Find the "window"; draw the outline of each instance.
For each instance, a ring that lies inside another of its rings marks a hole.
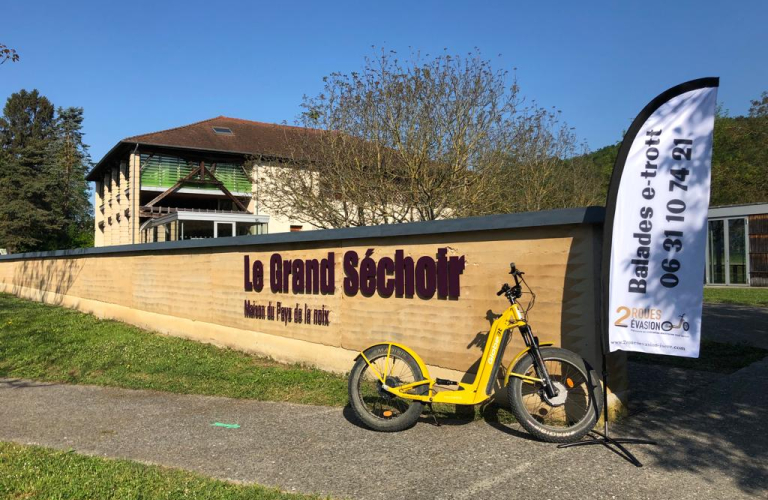
[[[231,129],[226,127],[214,127],[216,126],[212,127],[215,133],[219,135],[234,135]]]
[[[302,225],[291,225],[290,228],[290,232],[297,232],[302,231],[303,227]]]
[[[214,233],[214,238],[220,238],[231,237],[235,235],[235,222],[215,222]]]
[[[266,224],[256,223],[249,223],[238,222],[236,234],[239,236],[255,235],[266,234]]]
[[[707,263],[706,272],[706,282],[710,284],[731,285],[749,285],[748,237],[747,222],[745,217],[733,218],[712,220],[708,221],[708,238],[706,252]]]
[[[188,220],[180,222],[181,226],[180,233],[180,239],[184,240],[197,239],[206,239],[215,237],[214,232],[215,223],[211,221],[205,221]]]

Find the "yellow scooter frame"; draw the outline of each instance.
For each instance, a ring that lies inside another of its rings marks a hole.
[[[401,344],[390,342],[378,343],[370,346],[359,354],[364,360],[381,383],[383,389],[391,394],[401,398],[429,403],[442,403],[462,405],[474,405],[484,402],[491,397],[501,364],[503,353],[509,338],[509,331],[515,328],[524,328],[528,326],[518,303],[513,303],[492,325],[480,362],[478,371],[472,384],[457,382],[458,390],[435,391],[438,380],[431,378],[425,363],[413,350]],[[395,387],[386,386],[389,367],[390,352],[393,345],[402,349],[412,356],[416,361],[425,379]],[[380,345],[388,345],[384,374],[380,373],[365,355],[365,351]],[[518,377],[529,383],[542,382],[542,379],[512,372],[514,366],[531,348],[530,346],[520,352],[509,365],[504,380],[505,387],[511,377]],[[427,394],[415,394],[409,391],[428,384]],[[552,342],[537,344],[540,346],[552,346]]]

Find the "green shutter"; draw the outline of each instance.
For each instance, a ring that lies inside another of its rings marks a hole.
[[[198,165],[189,163],[179,157],[155,155],[151,157],[147,154],[141,154],[141,163],[144,167],[141,173],[141,186],[154,187],[168,189],[195,169]],[[220,180],[231,193],[251,193],[251,182],[239,164],[231,163],[217,163],[215,174],[216,178]],[[191,184],[183,186],[184,188],[205,191],[220,191],[215,185],[208,185]],[[212,165],[207,165],[209,169]]]

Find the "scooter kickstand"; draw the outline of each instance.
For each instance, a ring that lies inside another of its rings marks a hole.
[[[432,403],[427,403],[428,406],[430,410],[430,413],[433,419],[435,426],[441,426],[441,425],[437,419],[436,417]]]

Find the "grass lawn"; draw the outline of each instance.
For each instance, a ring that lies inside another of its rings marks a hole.
[[[249,486],[233,484],[184,471],[129,461],[89,457],[73,453],[32,446],[25,446],[0,442],[0,498],[17,499],[148,499],[172,499],[197,498],[209,500],[224,499],[302,500],[319,497],[284,493],[257,485]]]
[[[704,287],[704,303],[723,303],[749,305],[753,306],[768,307],[768,288],[749,288],[727,287]]]
[[[194,341],[153,333],[117,321],[105,320],[69,309],[21,299],[9,294],[0,294],[0,377],[21,378],[76,384],[87,384],[138,389],[150,389],[177,393],[214,395],[228,397],[332,406],[345,406],[348,402],[347,377],[299,365],[287,365],[232,349],[225,349]],[[438,419],[469,420],[484,418],[489,421],[511,422],[515,419],[509,412],[497,407],[460,407],[440,404],[434,406]]]
[[[0,376],[80,384],[90,384],[139,389],[151,389],[179,393],[200,394],[319,405],[342,406],[347,403],[347,377],[297,365],[286,365],[238,351],[178,338],[151,333],[117,321],[105,320],[69,309],[20,299],[8,294],[0,294]]]

